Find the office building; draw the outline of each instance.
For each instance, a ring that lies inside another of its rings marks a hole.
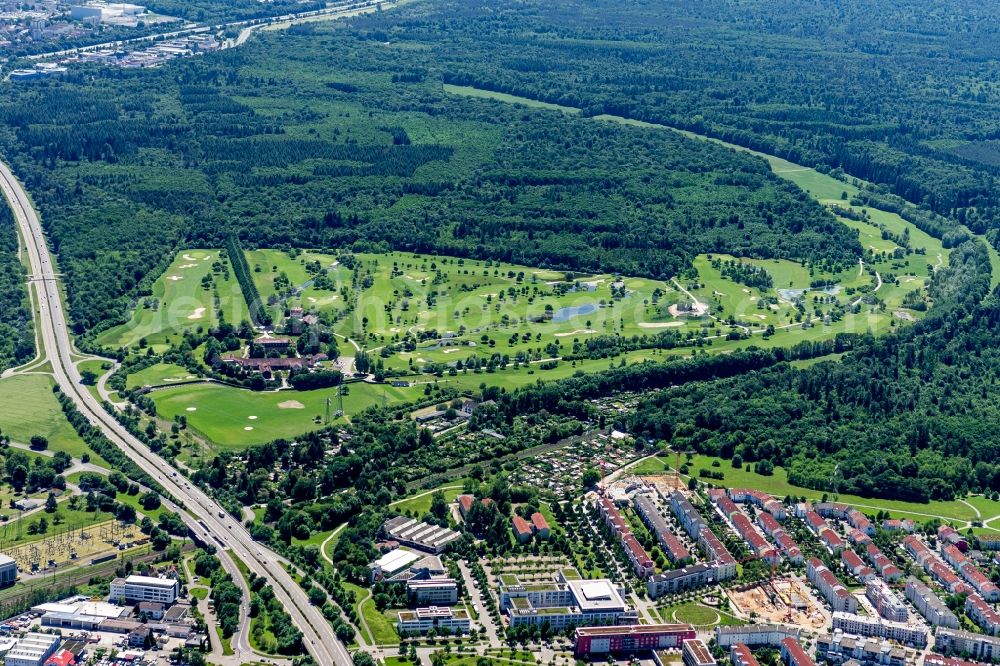
[[[132,575],[124,579],[119,578],[112,581],[110,588],[110,600],[120,604],[127,603],[137,603],[145,601],[172,604],[176,601],[180,586],[178,579],[158,578],[146,576]]]
[[[432,629],[438,632],[457,633],[467,633],[472,625],[468,614],[465,610],[431,606],[410,611],[398,611],[397,631],[402,635],[426,634]]]
[[[632,653],[640,651],[679,648],[684,642],[697,638],[693,626],[686,624],[654,624],[652,625],[635,625],[600,627],[578,627],[575,632],[575,655],[582,658],[592,655]]]
[[[685,666],[716,666],[717,662],[704,642],[699,639],[695,639],[683,641],[682,652],[682,658]]]
[[[514,575],[505,574],[500,577],[500,607],[508,613],[511,626],[548,624],[551,628],[558,631],[573,626],[613,625],[638,624],[638,612],[625,602],[623,592],[606,579],[584,580],[577,577],[567,577],[566,572],[559,572],[551,583],[522,584]]]
[[[458,603],[458,588],[457,581],[451,578],[433,578],[421,580],[407,580],[407,595],[411,603],[418,605],[444,605]]]

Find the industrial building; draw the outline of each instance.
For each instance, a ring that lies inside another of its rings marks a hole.
[[[4,657],[4,666],[42,666],[45,662],[58,648],[61,641],[59,637],[54,635],[31,632],[26,634],[16,642],[14,646]]]
[[[383,526],[384,531],[393,539],[405,545],[436,554],[440,554],[448,545],[461,537],[457,531],[429,524],[404,516],[398,516],[386,521]]]
[[[6,587],[12,585],[16,582],[18,575],[18,571],[16,561],[12,558],[4,554],[0,554],[0,587]]]

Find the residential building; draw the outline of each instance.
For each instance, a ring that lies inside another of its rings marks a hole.
[[[853,614],[857,609],[857,600],[828,568],[817,558],[811,558],[807,564],[807,579],[818,588],[834,611],[846,611]]]
[[[682,492],[675,490],[670,497],[671,508],[675,516],[692,539],[698,539],[705,524],[703,519],[700,514],[687,499]]]
[[[859,545],[865,545],[873,542],[871,537],[862,531],[855,529],[851,529],[848,533],[848,539],[852,544]]]
[[[783,661],[786,666],[815,666],[815,662],[809,656],[796,638],[787,637],[781,641],[780,652]]]
[[[967,616],[988,634],[994,636],[1000,635],[1000,614],[979,595],[973,592],[966,597],[964,608]]]
[[[905,604],[888,585],[883,579],[875,578],[866,582],[866,597],[873,605],[881,617],[896,622],[906,622],[908,618],[908,612]]]
[[[728,495],[732,501],[740,503],[746,502],[761,509],[771,515],[778,520],[784,520],[787,515],[786,510],[783,503],[767,493],[751,489],[739,489],[733,488],[728,491]]]
[[[940,654],[930,653],[925,656],[924,662],[924,666],[980,666],[980,664],[976,662],[968,661],[951,657],[946,657]]]
[[[758,661],[748,646],[742,643],[734,643],[730,650],[730,658],[733,666],[760,666]]]
[[[869,536],[874,536],[875,532],[875,526],[862,512],[852,508],[847,511],[847,521],[850,526]]]
[[[515,537],[519,543],[527,543],[531,538],[533,533],[531,524],[520,516],[515,515],[511,518],[512,524],[512,529]]]
[[[721,582],[735,577],[737,562],[722,542],[709,528],[705,527],[700,531],[699,544],[705,553],[707,558],[715,570],[716,580]]]
[[[684,640],[682,648],[682,658],[685,666],[716,666],[717,662],[704,642],[699,639],[695,638],[690,640]]]
[[[165,604],[157,602],[140,602],[136,607],[136,611],[150,620],[156,621],[161,620],[164,616],[166,608]]]
[[[109,599],[118,603],[137,603],[145,601],[172,604],[176,601],[180,587],[179,580],[171,578],[159,578],[146,576],[132,575],[124,579],[118,578],[111,582]]]
[[[916,662],[916,655],[914,651],[895,644],[885,639],[867,638],[835,632],[837,633],[819,636],[816,642],[816,659],[837,666],[852,660],[861,666],[907,666]]]
[[[911,576],[907,579],[904,591],[906,597],[916,608],[921,615],[932,625],[958,629],[960,624],[958,618],[937,594],[915,577]]]
[[[458,603],[458,585],[455,579],[448,577],[417,580],[410,580],[406,582],[408,598],[413,605],[444,605]]]
[[[968,549],[968,542],[959,532],[949,525],[939,525],[937,532],[937,537],[942,544],[948,544],[956,546],[961,552],[965,553]]]
[[[753,647],[763,646],[780,647],[782,641],[787,638],[798,639],[801,633],[801,629],[787,625],[767,624],[755,624],[739,626],[718,626],[715,630],[716,643],[723,648],[728,648],[736,644],[740,643]]]
[[[870,543],[866,545],[866,553],[876,572],[888,582],[893,582],[901,577],[902,573],[892,562],[889,558],[882,553],[878,547]]]
[[[643,625],[634,625],[599,627],[580,627],[575,630],[575,653],[577,657],[584,658],[591,655],[632,653],[640,651],[679,648],[687,641],[696,639],[696,634],[693,626],[686,624],[663,624]]]
[[[975,564],[972,560],[963,553],[956,544],[942,542],[941,552],[945,560],[954,567],[965,580],[974,587],[986,601],[993,602],[1000,600],[1000,590]]]
[[[714,568],[707,564],[699,563],[679,569],[667,571],[651,576],[647,581],[647,591],[650,597],[655,599],[666,594],[675,593],[683,590],[692,589],[712,584],[716,581]]]
[[[550,528],[544,516],[539,512],[535,512],[531,514],[530,518],[532,530],[539,538],[545,539],[550,536]]]
[[[657,507],[655,501],[651,496],[644,494],[637,494],[634,499],[634,504],[636,512],[646,526],[651,532],[671,562],[678,563],[691,559],[691,554],[671,529]]]
[[[426,634],[432,629],[439,632],[458,633],[468,633],[471,623],[468,613],[462,609],[453,609],[449,607],[439,607],[432,606],[409,611],[398,611],[397,631],[402,635]]]
[[[4,666],[42,666],[47,659],[56,652],[61,641],[60,637],[55,635],[30,632],[19,639],[4,657]]]
[[[773,565],[779,564],[781,559],[776,549],[764,538],[745,514],[738,509],[730,515],[731,523],[737,532],[749,545],[753,553],[759,558],[764,560]]]
[[[1000,658],[1000,638],[970,632],[958,629],[940,628],[936,631],[935,642],[935,649],[946,656],[955,654],[964,655],[981,662],[991,662]]]
[[[634,572],[641,578],[646,578],[654,572],[654,564],[652,559],[634,536],[627,522],[610,499],[602,496],[598,498],[597,507],[602,518],[613,534],[620,542],[632,566]]]
[[[928,644],[928,632],[925,626],[916,623],[896,622],[876,617],[865,616],[839,611],[835,611],[833,615],[832,628],[841,630],[845,633],[861,636],[885,638],[916,647],[923,648]]]
[[[850,573],[856,576],[865,567],[864,562],[853,550],[845,549],[841,554],[841,558],[844,564]]]

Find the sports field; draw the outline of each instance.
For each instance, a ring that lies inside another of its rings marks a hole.
[[[170,342],[176,342],[184,330],[211,326],[218,322],[218,312],[222,312],[227,321],[237,324],[248,317],[244,299],[232,272],[218,250],[193,249],[178,253],[164,274],[154,283],[151,296],[140,299],[130,321],[98,335],[96,343],[109,347],[134,346],[144,339],[158,351],[166,349]]]

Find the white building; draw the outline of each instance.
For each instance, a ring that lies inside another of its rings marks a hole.
[[[876,637],[890,639],[903,644],[922,648],[928,645],[928,631],[926,627],[915,623],[895,622],[876,617],[864,616],[838,611],[833,613],[833,630],[841,629],[844,633],[867,637]]]
[[[905,622],[908,618],[908,612],[905,604],[882,579],[874,578],[866,581],[866,596],[883,618],[898,622]]]
[[[407,595],[414,604],[453,604],[458,602],[458,590],[457,581],[451,578],[431,578],[431,579],[407,581]]]
[[[507,610],[511,626],[548,624],[551,628],[558,631],[572,625],[581,626],[638,624],[638,612],[627,604],[621,591],[606,579],[590,580],[568,579],[561,572],[553,583],[524,585],[514,576],[501,579],[500,594],[500,608]]]
[[[22,637],[6,655],[4,659],[5,666],[41,666],[57,649],[60,643],[60,638],[54,635],[31,632]]]
[[[439,631],[444,630],[450,633],[467,633],[472,625],[466,610],[432,606],[411,611],[400,611],[398,615],[397,630],[401,635],[404,631],[408,634],[425,634],[432,629]]]
[[[12,585],[16,582],[18,573],[16,562],[14,559],[4,554],[0,554],[0,587],[4,587]]]
[[[179,592],[179,582],[175,579],[157,578],[145,576],[133,575],[125,579],[115,579],[110,586],[110,600],[122,603],[157,602],[167,604],[173,604],[177,599]]]

